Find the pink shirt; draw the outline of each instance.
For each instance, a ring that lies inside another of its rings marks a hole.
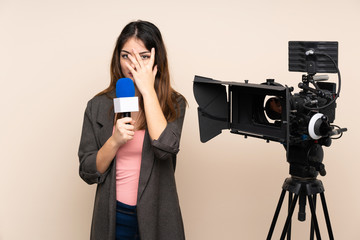
[[[137,201],[137,197],[139,180],[142,152],[143,142],[144,138],[145,130],[140,130],[135,132],[134,138],[123,145],[119,148],[116,154],[116,192],[117,200],[128,205],[136,205]]]

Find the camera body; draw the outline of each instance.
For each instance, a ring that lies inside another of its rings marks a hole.
[[[289,139],[287,151],[287,159],[290,164],[290,173],[292,176],[307,177],[316,177],[319,172],[323,177],[326,173],[325,168],[322,163],[323,157],[323,150],[321,146],[329,147],[331,144],[331,137],[334,129],[331,125],[335,119],[335,112],[336,104],[335,100],[336,92],[335,93],[336,84],[332,83],[324,83],[318,86],[318,93],[304,90],[291,96],[289,100],[290,101],[289,124]],[[316,106],[308,107],[315,104]],[[320,107],[320,109],[315,108]]]

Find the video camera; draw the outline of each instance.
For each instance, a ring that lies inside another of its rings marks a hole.
[[[198,114],[200,134],[200,141],[206,142],[218,135],[225,129],[229,129],[231,133],[278,142],[284,145],[287,155],[287,160],[290,165],[290,175],[302,178],[314,178],[320,173],[323,177],[326,173],[323,162],[323,151],[322,146],[330,146],[333,139],[340,138],[346,129],[332,124],[335,119],[336,100],[340,95],[341,81],[340,71],[337,66],[338,60],[338,42],[324,42],[290,41],[288,46],[289,60],[289,71],[306,72],[302,77],[302,81],[297,86],[302,90],[298,93],[294,93],[294,88],[282,85],[269,78],[263,84],[251,84],[246,79],[244,83],[220,81],[200,76],[195,76],[193,89],[195,98],[198,104]],[[327,75],[315,75],[319,73],[338,73],[338,91],[335,83],[324,82],[329,79]]]

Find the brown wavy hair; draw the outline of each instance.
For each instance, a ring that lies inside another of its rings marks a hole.
[[[155,57],[154,66],[157,65],[158,70],[155,79],[154,87],[162,110],[166,120],[170,122],[175,120],[179,114],[179,104],[178,102],[179,98],[183,98],[186,103],[185,98],[171,87],[167,55],[166,49],[159,29],[153,24],[147,21],[137,20],[126,25],[118,37],[111,61],[110,72],[111,78],[109,87],[97,94],[97,96],[105,94],[108,96],[116,87],[117,80],[124,77],[124,75],[121,70],[120,63],[121,51],[124,45],[130,38],[134,37],[142,41],[149,52],[153,48],[155,48]],[[143,99],[139,95],[139,129],[146,129],[146,122]],[[120,116],[116,117],[120,119]]]

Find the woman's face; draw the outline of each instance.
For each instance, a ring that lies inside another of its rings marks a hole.
[[[134,48],[139,54],[145,64],[149,61],[151,53],[145,46],[142,40],[133,37],[129,39],[128,39],[121,50],[120,55],[120,60],[121,70],[124,76],[125,77],[133,79],[133,77],[130,71],[126,65],[125,62],[126,62],[136,70],[135,66],[131,61],[128,56],[130,55],[135,58],[133,51]]]

